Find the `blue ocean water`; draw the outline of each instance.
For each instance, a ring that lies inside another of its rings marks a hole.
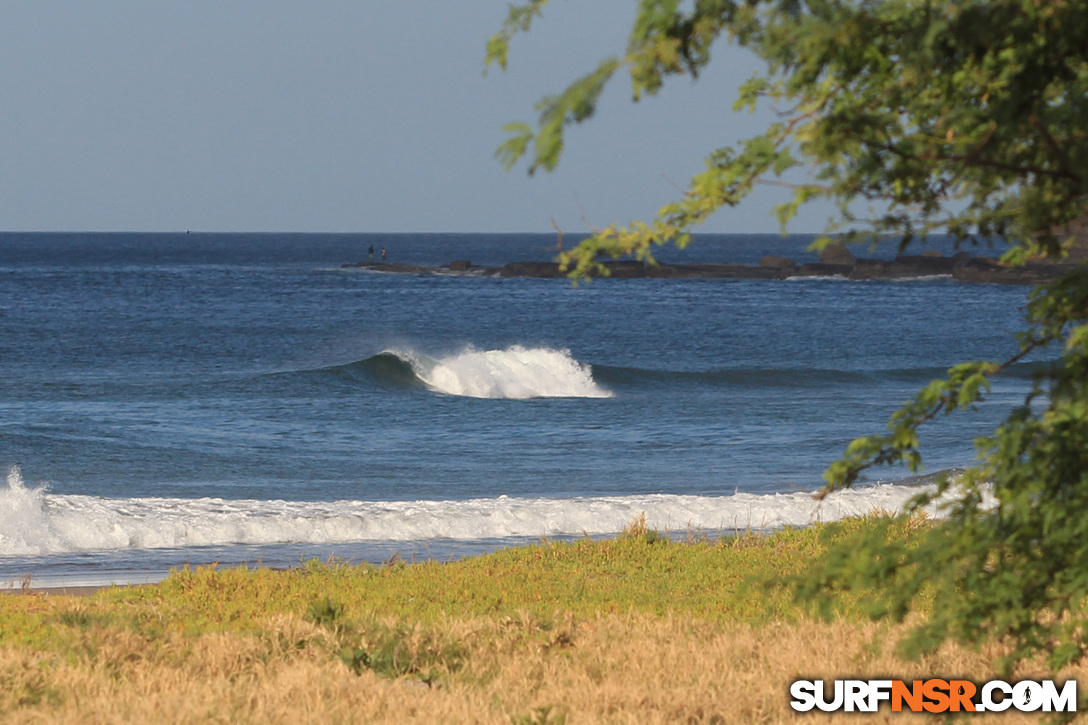
[[[173,567],[215,561],[286,566],[310,557],[379,560],[391,555],[451,557],[528,539],[612,533],[643,511],[652,525],[676,531],[782,526],[901,504],[913,491],[907,470],[876,471],[870,485],[817,507],[810,496],[826,466],[856,436],[881,430],[897,406],[956,361],[1010,356],[1027,297],[1024,287],[961,284],[942,277],[909,281],[599,280],[573,288],[568,281],[381,273],[341,268],[385,247],[391,262],[438,265],[459,258],[487,266],[554,256],[555,235],[18,234],[0,234],[0,468],[0,583],[29,574],[44,585],[156,580]],[[966,465],[974,459],[973,443],[1024,397],[1029,365],[1000,380],[978,412],[933,423],[923,439],[927,472]],[[663,250],[667,261],[756,263],[764,253],[809,260],[806,236],[706,235],[685,251]]]

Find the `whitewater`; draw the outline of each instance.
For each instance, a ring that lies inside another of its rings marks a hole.
[[[599,386],[593,379],[590,367],[573,359],[569,350],[556,350],[545,348],[529,348],[516,345],[502,350],[478,351],[470,347],[456,354],[437,358],[410,351],[388,350],[380,354],[391,356],[408,364],[417,378],[428,387],[439,393],[477,398],[508,399],[519,400],[548,397],[603,398],[611,397],[611,393]]]
[[[45,486],[27,487],[18,468],[7,474],[7,489],[0,492],[0,550],[9,555],[40,555],[92,551],[299,543],[326,544],[366,541],[463,540],[615,534],[636,518],[645,516],[646,524],[663,532],[709,534],[764,531],[878,512],[899,512],[910,498],[920,493],[919,487],[887,484],[836,492],[820,503],[808,492],[761,495],[739,493],[716,497],[661,494],[563,499],[502,497],[459,501],[355,501],[305,502],[247,500],[134,498],[120,499],[50,494]]]

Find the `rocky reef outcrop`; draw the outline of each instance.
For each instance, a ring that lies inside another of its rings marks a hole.
[[[801,263],[786,257],[766,256],[756,265],[712,263],[696,264],[652,264],[629,260],[611,260],[602,263],[609,277],[619,279],[644,278],[707,279],[755,279],[776,280],[810,277],[839,277],[851,280],[896,280],[945,276],[962,282],[977,283],[1034,285],[1054,279],[1073,267],[1075,263],[1029,263],[1021,267],[1011,267],[994,258],[974,256],[964,251],[948,258],[932,252],[918,255],[900,255],[892,260],[857,258],[842,244],[825,248],[818,263]],[[362,262],[341,265],[345,268],[361,268],[380,272],[538,278],[558,278],[567,276],[556,262],[513,262],[500,267],[479,267],[466,260],[456,260],[446,265],[430,266]]]

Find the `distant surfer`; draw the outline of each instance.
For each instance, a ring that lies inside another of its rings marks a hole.
[[[373,261],[374,257],[374,250],[375,252],[373,245],[370,245],[368,251],[368,259],[369,261]]]
[[[381,251],[381,258],[383,263],[386,262],[387,256],[387,252],[386,248],[383,247]]]

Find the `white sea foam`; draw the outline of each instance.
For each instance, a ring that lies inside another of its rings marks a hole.
[[[593,379],[590,367],[575,360],[568,350],[512,346],[503,350],[479,351],[472,349],[442,358],[434,358],[401,351],[386,351],[408,362],[419,379],[435,391],[451,395],[479,398],[520,399],[551,397],[608,398],[611,393],[597,385]]]
[[[953,280],[955,275],[949,274],[934,274],[932,275],[923,275],[912,277],[892,278],[887,281],[900,282],[934,281]]]
[[[479,539],[615,533],[644,512],[649,526],[669,531],[773,529],[789,525],[797,526],[871,512],[875,509],[896,510],[920,490],[916,487],[886,484],[836,493],[819,506],[809,493],[765,494],[737,493],[725,496],[647,495],[559,499],[505,497],[459,501],[370,502],[361,501],[301,502],[250,500],[141,498],[115,499],[76,495],[56,495],[43,488],[25,487],[17,469],[11,469],[5,490],[0,491],[0,556],[28,556],[87,551],[109,551],[242,544],[252,545],[341,543],[379,541],[475,540]]]

